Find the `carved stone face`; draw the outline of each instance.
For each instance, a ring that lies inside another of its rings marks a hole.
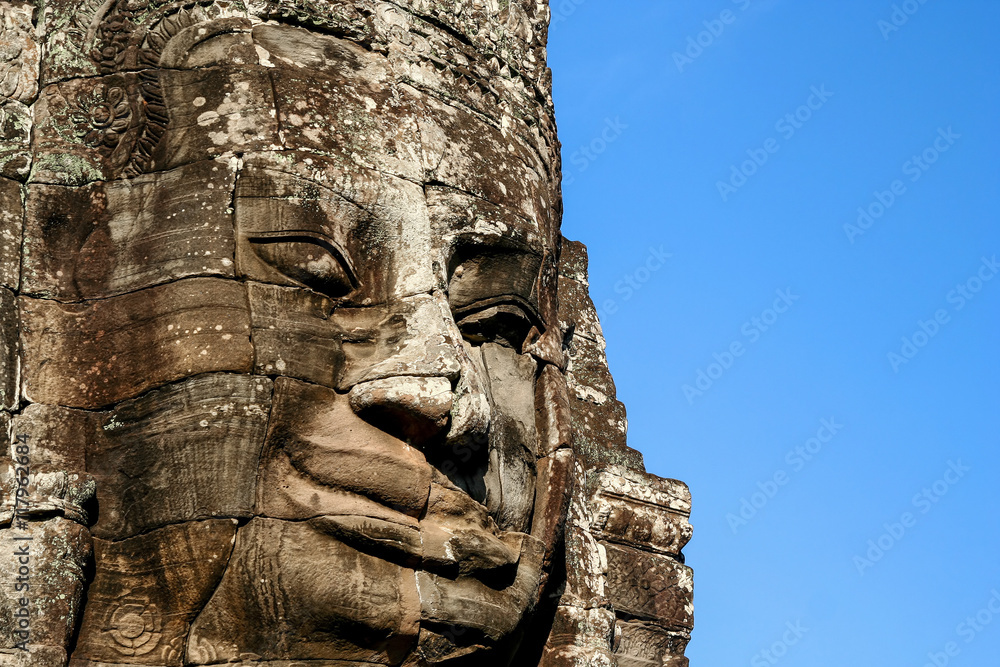
[[[156,75],[122,74],[63,82],[42,91],[40,125],[86,146],[108,165],[125,170],[146,150],[145,174],[75,187],[29,184],[21,313],[25,324],[25,392],[40,423],[82,434],[86,471],[96,477],[100,510],[94,529],[96,566],[74,658],[106,663],[205,664],[242,660],[339,660],[346,664],[426,664],[492,650],[508,655],[522,620],[535,603],[547,558],[554,492],[538,481],[551,414],[536,412],[536,386],[555,371],[538,350],[553,326],[545,278],[555,252],[550,179],[522,141],[456,102],[446,103],[399,79],[389,56],[297,27],[223,19],[177,28],[164,48]],[[53,143],[39,158],[35,173],[55,184],[74,168]],[[138,93],[163,103],[143,112],[166,122],[137,126]]]
[[[464,154],[480,149],[469,137],[490,137],[493,128],[403,86],[385,86],[384,62],[342,42],[289,27],[261,27],[253,33],[254,46],[269,53],[283,143],[287,148],[328,152],[329,158],[275,152],[244,156],[236,187],[236,271],[248,280],[255,339],[255,373],[278,377],[256,495],[256,518],[240,530],[231,565],[216,594],[192,628],[190,647],[213,658],[230,647],[274,658],[332,658],[393,662],[413,652],[423,626],[425,651],[448,650],[447,643],[495,643],[511,633],[531,601],[539,582],[543,545],[528,535],[534,505],[537,447],[534,412],[535,359],[521,352],[543,331],[536,288],[547,238],[532,213],[532,174],[486,172],[491,155],[469,160]],[[522,185],[502,207],[477,197],[509,179]],[[453,162],[451,179],[426,182],[431,160]],[[251,81],[234,81],[234,89],[256,100],[272,91]],[[196,90],[187,84],[176,92],[178,104],[201,102]],[[242,120],[222,119],[216,131],[244,133]],[[207,101],[197,112],[200,119],[214,110]],[[307,337],[290,335],[296,329],[312,330]]]

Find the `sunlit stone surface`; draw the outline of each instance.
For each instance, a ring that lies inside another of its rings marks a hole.
[[[545,51],[549,11],[546,2],[494,0],[279,0],[273,1],[41,0],[0,4],[0,435],[9,442],[0,469],[0,666],[93,667],[261,664],[276,667],[418,666],[681,666],[693,619],[691,572],[680,552],[691,536],[688,488],[644,473],[641,454],[625,445],[625,414],[607,369],[603,338],[587,289],[585,249],[561,238],[560,164]]]

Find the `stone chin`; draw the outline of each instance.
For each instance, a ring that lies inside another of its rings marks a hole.
[[[476,501],[414,447],[357,417],[347,397],[330,389],[282,377],[276,381],[269,433],[262,458],[257,516],[239,530],[231,561],[217,590],[190,630],[187,658],[197,664],[234,660],[251,653],[265,660],[330,659],[356,661],[360,664],[399,664],[406,659],[438,659],[513,648],[516,630],[539,596],[545,546],[541,540],[523,532],[502,530],[484,504]],[[514,519],[527,527],[531,515]],[[494,514],[503,515],[506,508],[499,502]],[[528,512],[534,505],[515,498]],[[495,458],[503,449],[491,447]]]

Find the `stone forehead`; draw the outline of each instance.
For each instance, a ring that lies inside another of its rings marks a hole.
[[[125,155],[126,141],[110,161],[125,160],[125,164],[80,179],[110,179],[171,167],[152,158],[166,128],[167,112],[162,78],[153,71],[173,72],[177,65],[177,54],[215,36],[254,32],[267,25],[292,24],[354,44],[366,61],[382,60],[387,79],[408,86],[426,100],[430,115],[455,126],[440,137],[468,128],[477,144],[467,155],[487,158],[483,164],[465,164],[460,160],[438,161],[439,168],[467,174],[506,173],[512,178],[526,165],[537,181],[530,187],[544,199],[558,202],[559,157],[545,54],[548,8],[544,2],[377,2],[346,2],[335,0],[263,0],[247,4],[223,1],[103,0],[49,0],[36,17],[43,55],[39,66],[42,98],[52,99],[52,91],[68,85],[86,89],[83,79],[109,81],[96,92],[118,92],[120,85],[139,93],[118,102],[122,125],[131,105],[132,124],[120,131],[138,133],[130,157]],[[506,183],[495,184],[503,199],[518,198]],[[502,150],[491,150],[487,137],[502,137]],[[253,148],[295,148],[275,140]],[[491,164],[497,160],[520,163],[512,171],[507,164]],[[52,153],[51,147],[34,146],[37,153]],[[117,81],[120,76],[132,77],[136,85]],[[480,123],[497,131],[475,132]],[[467,120],[455,124],[455,109]],[[42,119],[59,111],[58,105],[42,115]],[[269,65],[265,51],[260,64]],[[232,147],[239,153],[252,147]],[[419,180],[419,173],[403,175]]]

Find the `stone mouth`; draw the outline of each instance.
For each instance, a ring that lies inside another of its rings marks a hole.
[[[452,579],[464,576],[473,577],[499,590],[508,587],[516,575],[524,534],[496,530],[494,526],[457,525],[444,517],[427,517],[417,522],[403,515],[397,520],[356,515],[321,515],[308,520],[310,526],[361,552],[416,570],[421,570]]]

